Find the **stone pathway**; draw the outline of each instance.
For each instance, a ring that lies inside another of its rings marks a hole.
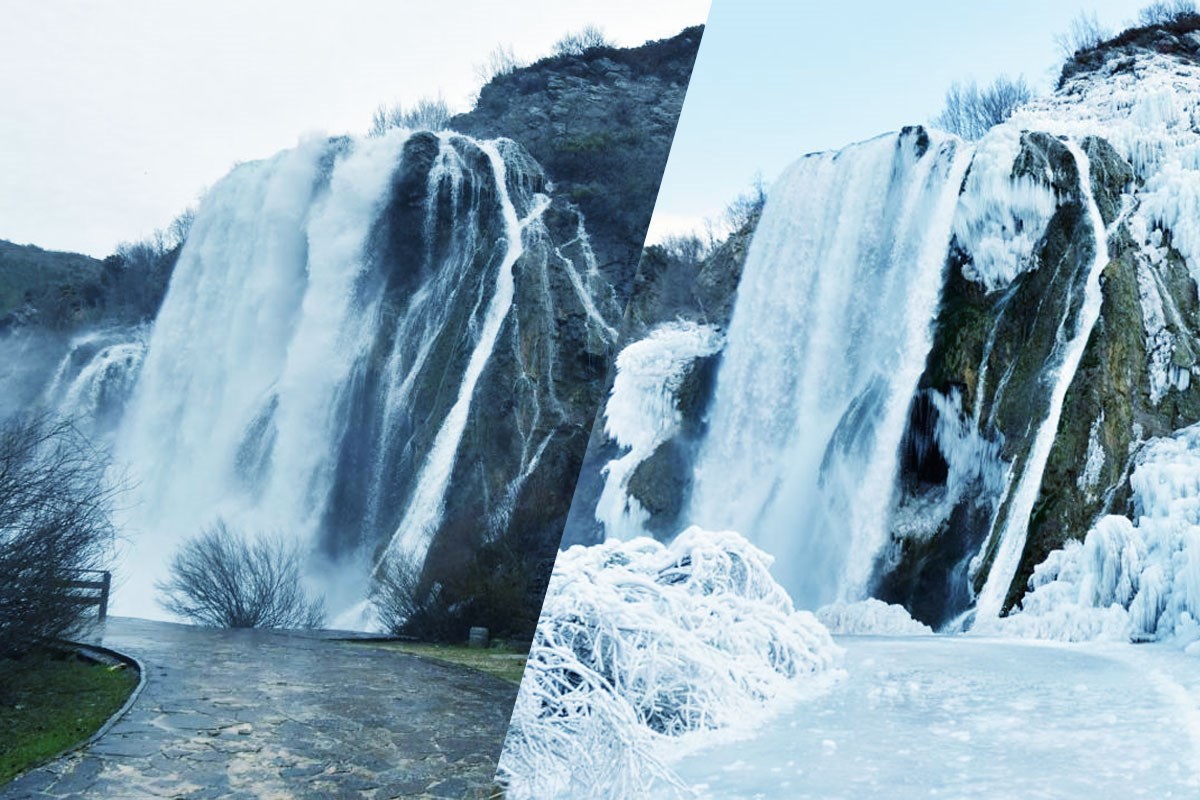
[[[517,687],[486,674],[364,644],[335,641],[316,635],[214,630],[144,620],[117,618],[109,620],[101,638],[104,645],[140,659],[148,673],[144,691],[127,714],[93,746],[25,775],[0,790],[0,798],[293,798],[488,797]]]

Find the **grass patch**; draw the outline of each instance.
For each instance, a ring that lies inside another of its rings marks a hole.
[[[71,655],[53,654],[32,654],[18,660],[0,659],[0,786],[37,763],[87,739],[123,704],[137,684],[136,674],[131,669],[94,664]]]
[[[403,642],[377,642],[363,641],[362,644],[398,651],[464,666],[493,675],[514,684],[520,684],[528,654],[527,649],[504,646],[486,648],[471,648],[465,645]]]

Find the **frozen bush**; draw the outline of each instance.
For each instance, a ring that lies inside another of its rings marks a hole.
[[[826,631],[809,612],[795,611],[787,594],[769,575],[770,557],[733,532],[715,533],[692,527],[666,546],[650,538],[573,548],[559,555],[520,691],[500,768],[511,797],[666,796],[681,788],[664,761],[664,747],[720,732],[743,730],[781,707],[817,674],[831,668],[839,652]]]

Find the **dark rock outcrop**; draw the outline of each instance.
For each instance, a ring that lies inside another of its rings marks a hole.
[[[577,55],[553,56],[495,78],[482,89],[474,110],[451,119],[450,128],[480,138],[503,136],[520,142],[541,165],[562,196],[578,205],[585,219],[600,271],[610,280],[620,298],[628,298],[703,29],[697,25],[673,37],[631,48],[598,47]]]

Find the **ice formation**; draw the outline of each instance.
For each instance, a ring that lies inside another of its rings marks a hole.
[[[1130,164],[1139,183],[1135,190],[1136,205],[1126,219],[1125,228],[1139,248],[1138,281],[1150,361],[1151,398],[1156,404],[1171,387],[1186,388],[1193,376],[1190,369],[1172,364],[1177,342],[1168,325],[1182,329],[1179,312],[1161,274],[1168,246],[1180,252],[1194,281],[1200,281],[1200,65],[1159,53],[1142,52],[1134,59],[1112,59],[1101,69],[1071,78],[1055,95],[1037,99],[1016,113],[1009,124],[1032,130],[1047,130],[1081,140],[1087,136],[1103,137]]]
[[[923,527],[926,534],[932,533],[938,523],[945,519],[968,492],[981,492],[986,497],[996,497],[1004,490],[1009,473],[1007,463],[1001,459],[1001,441],[986,438],[981,434],[978,416],[980,408],[977,403],[974,416],[968,416],[963,412],[961,391],[956,386],[947,394],[931,390],[928,395],[937,415],[937,421],[933,431],[933,440],[947,465],[946,488],[935,509],[927,509],[917,515],[926,517],[924,527],[919,524],[908,526],[917,531]]]
[[[1074,316],[1074,330],[1067,329],[1068,315],[1063,315],[1056,340],[1062,350],[1056,355],[1060,360],[1052,372],[1053,380],[1048,413],[1039,425],[1009,507],[1004,528],[994,534],[999,536],[996,554],[976,604],[977,619],[988,619],[999,615],[1025,547],[1029,520],[1040,491],[1042,478],[1056,436],[1065,398],[1100,313],[1102,300],[1100,275],[1109,262],[1107,230],[1092,191],[1089,159],[1076,142],[1067,140],[1066,145],[1075,160],[1079,176],[1080,190],[1093,233],[1093,252],[1079,313]]]
[[[559,554],[512,720],[500,768],[511,798],[665,796],[682,791],[663,759],[666,742],[677,753],[680,742],[711,742],[713,736],[744,731],[779,709],[835,664],[840,652],[823,626],[809,612],[795,611],[785,591],[769,576],[770,557],[733,532],[712,533],[693,526],[667,546],[647,537],[572,548]]]
[[[1030,582],[1032,589],[1017,612],[998,622],[1000,630],[1019,635],[1075,641],[1094,639],[1174,639],[1186,647],[1200,640],[1200,425],[1193,425],[1169,437],[1153,440],[1143,450],[1129,480],[1133,491],[1134,520],[1113,514],[1100,519],[1082,542],[1072,541],[1037,566]]]
[[[990,292],[1006,287],[1022,272],[1035,266],[1034,250],[1058,204],[1051,186],[1052,176],[1012,175],[1014,161],[1020,152],[1021,132],[1016,126],[1002,125],[992,129],[976,146],[968,175],[955,212],[953,231],[958,245],[971,256],[971,261],[964,269],[964,276],[981,284]]]
[[[833,635],[928,635],[933,633],[931,628],[913,619],[903,606],[886,603],[874,598],[851,603],[839,602],[822,607],[815,612],[817,618]]]
[[[886,534],[886,517],[899,448],[909,408],[931,341],[930,322],[936,310],[957,195],[969,160],[959,142],[917,128],[796,161],[777,181],[749,249],[717,381],[709,428],[700,449],[688,521],[705,527],[737,529],[777,557],[779,578],[803,608],[862,596]]]
[[[682,418],[677,407],[677,392],[696,359],[712,355],[720,350],[724,340],[715,328],[686,321],[678,321],[657,326],[647,337],[626,346],[616,358],[617,372],[605,411],[605,431],[625,452],[604,467],[605,483],[595,511],[596,519],[603,524],[608,538],[630,539],[647,533],[643,527],[648,515],[637,500],[626,493],[627,482],[636,468],[678,430]]]

